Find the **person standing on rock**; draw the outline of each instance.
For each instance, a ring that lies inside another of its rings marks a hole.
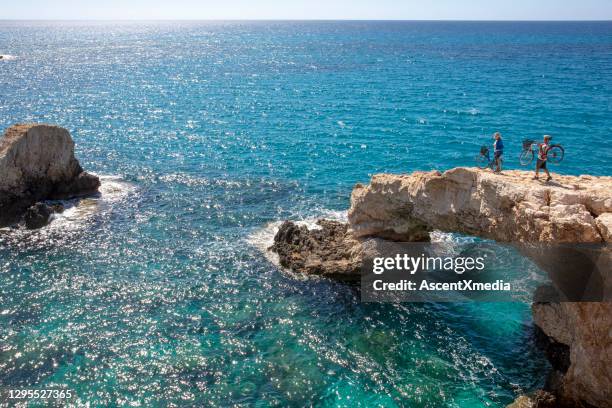
[[[496,169],[495,167],[495,172],[500,173],[501,171],[501,166],[503,151],[504,147],[502,138],[500,132],[495,132],[494,137],[495,141],[493,145],[494,147],[494,157],[495,163]]]
[[[539,144],[538,145],[538,155],[537,159],[534,179],[537,180],[539,179],[539,170],[543,169],[547,175],[547,181],[553,180],[547,168],[547,155],[550,148],[550,141],[552,140],[552,136],[548,135],[544,135],[544,142]]]

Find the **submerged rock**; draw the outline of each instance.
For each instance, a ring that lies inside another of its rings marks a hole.
[[[0,227],[12,224],[19,220],[28,208],[37,202],[50,199],[66,199],[96,193],[100,185],[99,177],[84,172],[74,154],[74,143],[68,131],[62,127],[40,124],[20,124],[9,127],[0,141]]]
[[[65,210],[65,206],[59,203],[55,203],[55,204],[50,205],[51,208],[54,213],[58,213],[60,214],[64,212]]]

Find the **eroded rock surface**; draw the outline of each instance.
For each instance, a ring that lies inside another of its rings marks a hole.
[[[422,229],[436,229],[449,232],[458,232],[506,242],[578,242],[583,243],[612,242],[612,177],[572,176],[554,175],[554,181],[547,183],[531,180],[531,172],[507,171],[500,175],[476,169],[458,168],[444,172],[417,172],[410,175],[375,175],[368,186],[356,186],[352,195],[349,216],[350,229],[355,237],[384,236],[408,240]],[[612,303],[535,303],[533,307],[534,323],[554,341],[569,347],[569,365],[553,386],[558,397],[557,406],[587,403],[596,407],[612,407]],[[609,284],[609,275],[604,278],[604,285]]]
[[[84,172],[74,154],[74,143],[68,131],[62,127],[40,124],[20,124],[9,127],[0,141],[0,226],[5,226],[16,222],[29,207],[40,201],[51,199],[65,199],[95,193],[100,185],[100,181],[97,176]]]
[[[348,266],[344,273],[356,273],[364,250],[364,243],[371,237],[408,241],[424,241],[431,230],[462,233],[505,242],[612,243],[612,177],[574,176],[553,175],[554,180],[548,183],[532,180],[532,172],[508,171],[498,174],[473,168],[457,168],[444,172],[416,172],[409,175],[376,174],[368,185],[356,185],[352,193],[347,230],[336,226],[333,232],[323,229],[318,232],[309,231],[304,227],[288,233],[289,225],[277,235],[273,249],[279,253],[284,266],[306,273],[339,274],[344,265]],[[557,402],[537,397],[537,406],[587,404],[597,407],[612,407],[612,303],[535,303],[533,307],[534,321],[560,350],[569,347],[569,363],[566,354],[555,352],[556,365],[563,368],[553,386]],[[312,255],[315,260],[312,267],[304,267]],[[534,403],[533,397],[524,397],[522,403]]]
[[[272,249],[298,271],[323,273],[326,265],[338,269],[337,261],[345,255],[358,256],[364,239],[370,237],[409,242],[429,240],[429,232],[433,230],[462,233],[491,239],[501,242],[612,243],[612,177],[572,176],[555,175],[554,181],[547,183],[531,180],[532,172],[510,171],[499,174],[473,168],[457,168],[444,172],[416,172],[409,175],[375,175],[369,185],[356,185],[352,193],[347,227],[338,222],[324,221],[319,230],[310,231],[305,227],[283,225],[276,238]],[[306,259],[310,256],[321,261],[318,268],[305,268],[294,262],[289,262],[283,254],[302,254],[295,259]],[[329,259],[337,263],[325,263]],[[346,265],[354,265],[355,259]]]
[[[563,400],[574,401],[583,401],[595,407],[612,407],[612,303],[605,303],[536,303],[532,305],[533,318],[536,325],[548,336],[555,341],[569,346],[569,366],[562,376],[555,390],[559,393]]]
[[[36,204],[28,208],[24,214],[24,218],[25,224],[28,229],[37,229],[42,227],[48,224],[50,220],[51,216],[53,212],[51,207],[43,203],[36,203]]]
[[[516,399],[515,402],[507,406],[507,408],[566,408],[568,407],[561,404],[554,395],[545,391],[539,390],[529,395],[524,395]]]
[[[498,174],[473,168],[457,168],[444,172],[416,172],[409,175],[376,174],[369,185],[357,185],[353,191],[349,213],[350,227],[356,237],[371,236],[388,236],[407,241],[424,229],[435,229],[448,232],[458,232],[496,240],[502,242],[610,242],[610,231],[612,227],[612,177],[572,176],[554,175],[554,180],[548,183],[532,180],[532,173],[523,171],[508,171]]]
[[[308,230],[306,226],[287,221],[282,224],[274,239],[274,244],[270,249],[278,254],[281,265],[296,272],[321,275],[340,278],[345,277],[357,277],[361,266],[362,250],[360,243],[352,237],[347,224],[335,221],[319,220],[317,224],[318,228]]]

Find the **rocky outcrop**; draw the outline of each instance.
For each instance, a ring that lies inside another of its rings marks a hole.
[[[23,218],[27,229],[36,229],[41,228],[49,223],[53,212],[51,207],[44,203],[36,203],[36,204],[28,208],[25,213]]]
[[[612,177],[570,176],[555,175],[553,182],[543,183],[531,179],[532,173],[520,171],[509,171],[499,174],[472,168],[458,168],[443,172],[418,172],[408,175],[375,175],[368,186],[357,185],[352,193],[349,220],[351,229],[357,237],[371,236],[388,237],[409,241],[424,230],[431,229],[468,234],[504,242],[609,242],[612,218]]]
[[[597,227],[602,238],[606,242],[612,242],[612,213],[606,212],[598,216],[595,221]]]
[[[350,254],[352,267],[358,263],[359,249],[367,238],[372,237],[406,242],[427,241],[431,230],[462,233],[503,242],[611,243],[612,219],[612,177],[570,176],[555,175],[554,181],[546,183],[532,180],[530,172],[510,171],[499,174],[473,168],[457,168],[444,172],[416,172],[409,175],[374,175],[369,185],[356,185],[352,193],[347,228],[340,228],[338,224],[320,220],[319,225],[334,225],[334,228],[322,227],[314,231],[288,223],[278,232],[272,249],[284,259],[290,254],[301,253],[299,259],[307,259],[313,251],[321,262],[318,268],[305,268],[300,264],[287,261],[286,266],[308,273],[326,274],[325,267],[327,258],[334,259]]]
[[[525,395],[518,398],[512,404],[507,406],[507,408],[564,408],[559,402],[556,397],[552,394],[545,391],[539,390],[530,395]]]
[[[51,220],[54,213],[62,213],[64,209],[63,205],[57,204],[49,205],[45,203],[39,202],[28,208],[23,216],[24,223],[27,229],[38,229],[48,225]]]
[[[354,278],[358,276],[361,265],[362,252],[361,245],[352,236],[348,230],[348,225],[337,221],[319,220],[317,224],[317,228],[309,229],[306,226],[287,221],[282,224],[274,239],[274,244],[270,249],[278,254],[280,263],[284,267],[302,273],[323,275],[336,278],[350,277]]]
[[[584,402],[596,407],[612,407],[612,303],[535,303],[532,307],[534,322],[552,341],[569,346],[569,365],[565,370],[555,367],[554,358],[550,358],[553,365],[559,375],[559,382],[552,387],[563,400]]]
[[[60,127],[40,124],[20,124],[8,128],[0,142],[0,226],[5,226],[17,222],[27,209],[39,201],[53,199],[64,199],[96,193],[100,184],[99,178],[84,171],[74,155],[74,143],[68,131]]]
[[[372,237],[409,241],[424,241],[431,230],[462,233],[505,242],[612,243],[612,177],[574,176],[553,175],[554,180],[547,183],[531,179],[532,172],[508,171],[498,174],[473,168],[458,168],[443,172],[418,172],[408,175],[375,174],[369,185],[356,185],[352,193],[347,230],[330,241],[321,235],[327,231],[318,232],[316,251],[317,255],[316,268],[302,268],[286,261],[285,266],[307,273],[327,274],[327,264],[337,274],[342,261],[338,258],[350,253],[350,268],[347,273],[358,270],[365,242]],[[612,407],[612,303],[535,303],[533,307],[534,322],[549,338],[548,354],[554,361],[556,380],[549,382],[557,406],[588,404],[597,407]],[[291,248],[282,259],[299,254],[299,259],[308,259],[313,246],[309,238],[291,239]],[[278,251],[293,234],[278,233],[273,249]],[[300,228],[299,237],[307,237],[312,233]],[[546,406],[552,402],[548,397],[537,404]],[[521,403],[534,402],[526,396]],[[333,248],[342,248],[337,254]],[[334,243],[325,249],[328,242]],[[333,259],[326,257],[333,253]]]
[[[612,177],[554,176],[554,181],[547,183],[531,180],[531,174],[518,171],[507,171],[500,175],[476,169],[458,168],[444,172],[417,172],[410,175],[375,175],[368,186],[357,185],[353,191],[349,213],[350,229],[355,237],[378,236],[409,240],[421,231],[432,229],[469,234],[502,242],[558,242],[585,243],[612,242]],[[532,307],[535,324],[557,345],[565,345],[569,351],[568,367],[559,367],[559,352],[550,356],[558,380],[549,384],[557,396],[556,406],[589,404],[596,407],[612,407],[612,302],[599,303],[535,303]],[[604,284],[610,285],[609,275],[604,277]]]

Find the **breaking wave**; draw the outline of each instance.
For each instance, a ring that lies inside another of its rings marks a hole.
[[[284,220],[278,220],[270,222],[261,228],[257,229],[247,236],[246,241],[261,252],[267,259],[275,265],[279,266],[278,255],[268,249],[273,245],[275,236]],[[345,211],[323,209],[317,212],[318,216],[303,218],[304,219],[292,220],[298,225],[305,226],[310,230],[318,229],[321,227],[317,224],[317,220],[324,219],[346,222],[348,213]]]

